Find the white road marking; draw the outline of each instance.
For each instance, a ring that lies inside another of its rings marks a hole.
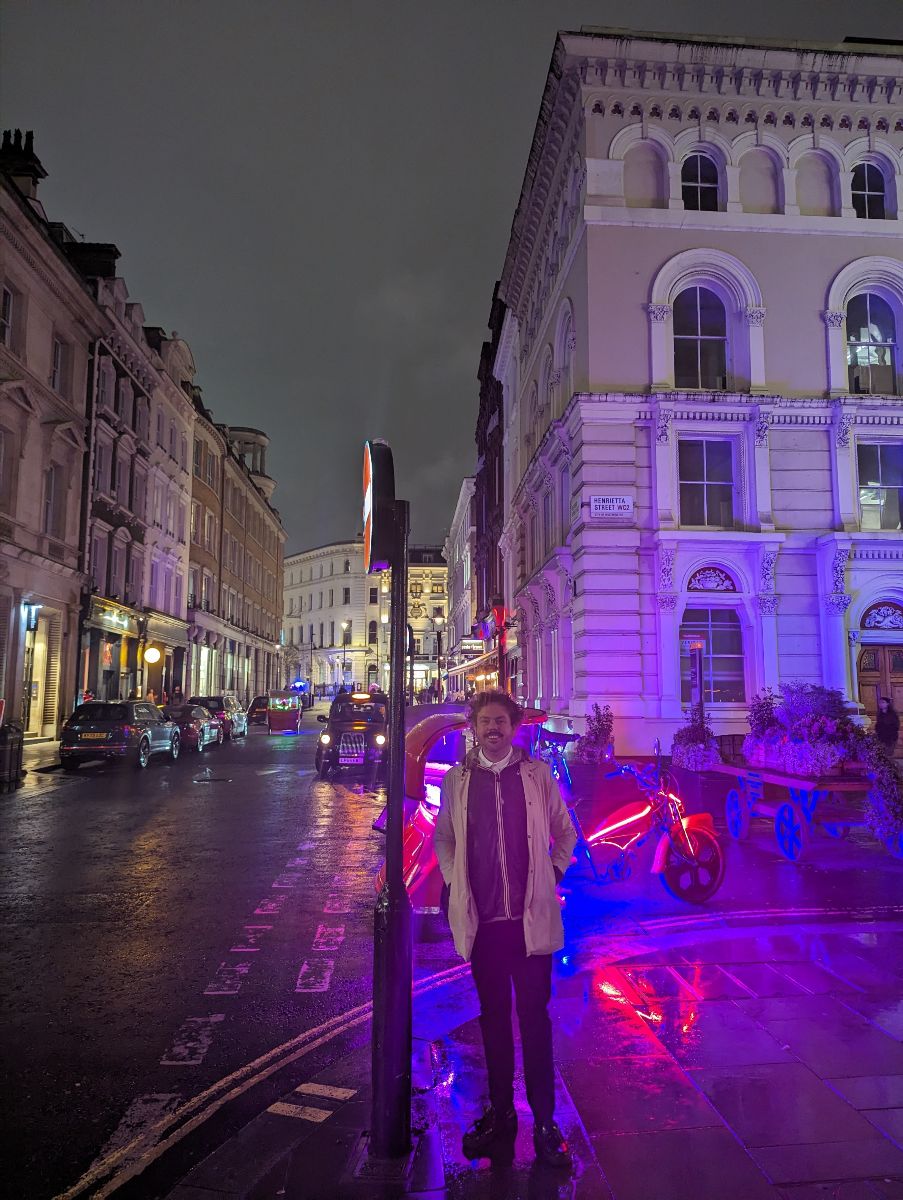
[[[243,925],[242,936],[238,939],[238,943],[230,948],[230,953],[258,952],[261,948],[259,942],[265,932],[272,930],[273,925]]]
[[[318,926],[312,945],[313,950],[333,950],[338,949],[344,940],[345,925],[330,926],[322,924]]]
[[[272,885],[273,888],[287,889],[296,888],[303,878],[303,874],[297,872],[283,871],[277,878]]]
[[[299,851],[307,851],[316,848],[318,843],[317,840],[307,840],[298,844],[296,848]]]
[[[349,913],[351,910],[349,897],[336,893],[329,895],[323,909],[323,913],[338,914],[342,914]]]
[[[311,992],[324,992],[328,990],[335,965],[334,959],[316,959],[314,960],[305,960],[301,967],[294,991],[300,993]]]
[[[160,1065],[181,1066],[195,1066],[201,1064],[212,1043],[215,1025],[225,1020],[225,1014],[212,1014],[208,1016],[188,1018],[177,1031],[172,1044],[160,1061]]]
[[[278,1102],[268,1107],[266,1111],[270,1113],[318,1123],[322,1123],[332,1115],[332,1111],[313,1107],[296,1105],[284,1102]]]
[[[261,900],[253,915],[279,915],[288,897],[285,893],[271,898],[265,898]]]
[[[121,1150],[128,1145],[136,1136],[140,1136],[147,1128],[176,1110],[182,1098],[180,1094],[175,1093],[161,1094],[140,1095],[132,1102],[110,1138],[101,1149],[95,1162],[100,1163],[108,1156]]]
[[[286,865],[287,870],[297,869],[307,865],[308,859],[305,855],[301,857],[297,857],[289,861]]]
[[[245,976],[250,972],[251,963],[237,963],[233,965],[221,963],[217,973],[204,991],[204,995],[236,995],[240,989]]]
[[[305,1082],[293,1090],[297,1093],[316,1096],[337,1100],[348,1100],[357,1094],[357,1089],[344,1088],[310,1082]]]

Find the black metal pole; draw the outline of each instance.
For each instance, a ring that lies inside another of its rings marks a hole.
[[[374,940],[374,987],[372,1053],[372,1127],[369,1151],[372,1158],[389,1159],[407,1156],[411,1148],[412,952],[411,911],[403,876],[405,729],[404,685],[406,636],[407,550],[409,527],[409,504],[405,501],[394,502],[396,529],[395,553],[392,565],[389,715],[389,769],[386,832],[386,878],[375,907]]]

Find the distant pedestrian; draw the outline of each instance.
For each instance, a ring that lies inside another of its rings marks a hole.
[[[156,691],[152,688],[148,688],[146,695],[146,700],[153,704],[156,704]]]
[[[900,726],[900,718],[890,698],[881,696],[878,703],[878,712],[875,724],[875,732],[877,739],[892,757],[893,756],[898,742]]]
[[[449,920],[458,954],[469,960],[480,1003],[480,1020],[489,1084],[489,1107],[464,1135],[463,1150],[466,1158],[486,1157],[494,1148],[513,1139],[517,1124],[513,1093],[514,1065],[511,993],[513,983],[519,1020],[527,1096],[534,1118],[534,1147],[538,1158],[549,1166],[570,1167],[570,1150],[554,1118],[554,1068],[551,1024],[548,1009],[551,994],[552,956],[565,942],[556,888],[568,866],[576,840],[575,830],[547,762],[534,761],[512,742],[524,712],[505,692],[493,690],[478,693],[470,703],[470,718],[475,744],[463,763],[444,774],[434,844],[442,875],[449,888]]]

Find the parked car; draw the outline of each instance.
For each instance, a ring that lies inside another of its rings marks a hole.
[[[178,726],[162,714],[154,704],[148,701],[106,702],[91,701],[78,706],[64,725],[61,735],[60,758],[64,771],[76,771],[82,762],[100,759],[131,759],[138,768],[146,768],[153,754],[166,753],[173,760],[178,758],[181,745],[181,736]]]
[[[261,695],[253,698],[247,710],[247,717],[248,725],[260,724],[267,725],[267,719],[268,695]]]
[[[319,737],[315,758],[315,767],[321,779],[327,779],[332,774],[344,769],[370,766],[381,772],[387,762],[387,705],[384,697],[361,692],[339,696],[333,703],[328,716],[321,714],[317,719],[327,726]]]
[[[212,715],[208,709],[199,705],[170,705],[164,707],[164,716],[178,725],[183,747],[200,752],[209,744],[221,745],[224,739],[223,725],[219,718]]]
[[[208,709],[222,724],[224,739],[230,740],[247,734],[248,725],[247,714],[235,696],[225,692],[225,694],[202,696],[190,696],[188,703],[192,705],[199,705]]]

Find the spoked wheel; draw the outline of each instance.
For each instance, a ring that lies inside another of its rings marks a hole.
[[[137,765],[139,769],[144,769],[148,766],[150,759],[150,745],[147,738],[142,738],[138,746],[137,759]]]
[[[779,806],[774,819],[775,835],[781,852],[790,860],[795,862],[800,859],[809,839],[809,828],[808,823],[797,803],[785,802]]]
[[[197,753],[202,753],[205,747],[204,737],[202,733],[199,732],[195,748]]]
[[[661,879],[663,886],[675,897],[688,903],[701,904],[710,898],[719,888],[723,880],[725,868],[724,856],[717,838],[705,829],[688,830],[687,834],[692,854],[687,854],[673,845],[669,845]]]
[[[745,840],[749,835],[751,821],[748,805],[744,797],[740,795],[737,789],[731,789],[728,793],[725,800],[725,811],[727,827],[732,837],[736,840]]]
[[[178,759],[180,751],[180,738],[178,734],[174,734],[171,741],[170,748],[170,752],[171,760],[174,761]]]
[[[224,737],[222,726],[220,726],[217,731],[217,735],[216,744],[219,746],[223,745]]]
[[[895,857],[899,858],[903,858],[903,832],[898,831],[885,841],[885,846],[889,853]]]

